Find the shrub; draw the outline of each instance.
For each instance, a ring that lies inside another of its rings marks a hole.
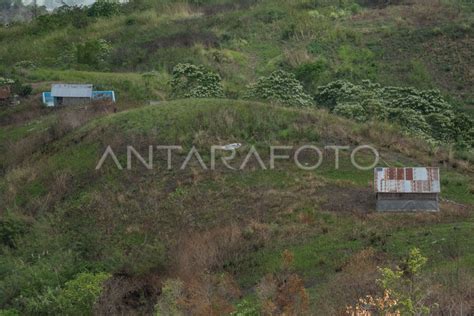
[[[15,83],[15,80],[8,78],[0,77],[0,87],[3,86],[11,85]]]
[[[183,315],[182,308],[179,302],[183,300],[184,292],[184,286],[183,282],[179,279],[167,279],[163,284],[162,288],[162,292],[159,299],[157,304],[155,306],[155,312],[156,316],[163,315]]]
[[[16,94],[22,97],[24,97],[28,96],[32,93],[33,89],[31,85],[27,84],[23,84],[19,81],[16,81],[14,85],[12,90],[14,94]]]
[[[421,286],[421,271],[427,262],[427,258],[423,256],[418,248],[412,248],[409,252],[407,256],[396,269],[388,268],[379,268],[382,277],[376,281],[383,290],[383,296],[376,297],[367,294],[366,298],[361,298],[356,306],[350,306],[347,310],[348,314],[355,315],[372,315],[372,311],[378,314],[393,316],[404,315],[429,315],[431,308],[425,304],[429,290]]]
[[[438,113],[432,113],[425,116],[427,122],[430,126],[431,131],[431,135],[436,139],[448,142],[453,139],[453,117],[444,112],[444,114]]]
[[[105,65],[109,57],[111,51],[111,47],[110,43],[102,39],[97,40],[93,40],[80,44],[76,45],[76,56],[78,64],[83,64],[95,67],[100,67]]]
[[[233,316],[257,316],[262,314],[259,312],[260,308],[261,307],[256,304],[244,299],[236,305],[236,310],[229,315]]]
[[[77,315],[92,314],[92,308],[99,296],[102,290],[102,283],[111,276],[105,273],[99,273],[95,274],[91,273],[80,273],[72,280],[66,282],[65,286],[60,292],[58,296],[59,309],[61,314],[72,315]]]
[[[309,308],[309,296],[304,286],[304,282],[297,274],[293,272],[293,265],[294,255],[290,251],[286,250],[282,253],[282,264],[279,272],[272,274],[267,274],[259,283],[256,288],[257,295],[260,301],[261,307],[264,315],[303,315],[308,314]]]
[[[457,143],[459,147],[474,147],[474,119],[470,116],[464,113],[457,113],[454,118],[452,124],[453,131],[452,129],[453,136]]]
[[[319,105],[326,107],[332,110],[337,104],[341,102],[360,101],[360,96],[363,91],[362,87],[353,84],[347,81],[343,80],[339,80],[330,83],[324,86],[319,86],[315,98]]]
[[[403,261],[400,268],[393,269],[389,268],[381,268],[380,270],[382,277],[378,281],[382,288],[393,297],[396,303],[394,307],[401,312],[402,315],[430,315],[430,308],[424,304],[425,297],[428,292],[426,289],[422,289],[419,284],[421,271],[427,261],[427,258],[423,256],[418,248],[412,248],[407,256]]]
[[[347,118],[352,119],[359,122],[363,122],[367,120],[367,115],[366,111],[363,106],[362,106],[358,103],[340,103],[333,109],[334,113]]]
[[[389,108],[387,118],[391,122],[396,123],[406,130],[414,133],[427,136],[429,135],[431,130],[429,125],[421,114],[411,109]]]
[[[470,132],[473,126],[472,121],[465,116],[460,116],[447,101],[443,99],[439,91],[435,90],[420,90],[410,87],[382,87],[366,79],[359,85],[343,80],[338,80],[323,86],[318,87],[315,99],[319,105],[326,107],[335,113],[359,121],[370,119],[387,120],[400,126],[407,132],[421,136],[427,140],[448,143],[457,142],[460,147],[472,147],[472,139]],[[457,121],[460,127],[456,129]]]
[[[9,215],[8,215],[0,219],[0,242],[4,245],[14,248],[16,246],[15,239],[20,236],[24,234],[27,230],[27,226],[24,221],[18,219]]]
[[[119,272],[132,275],[143,275],[153,269],[161,268],[164,266],[165,254],[165,248],[163,243],[158,239],[150,239],[144,234],[138,232],[134,232],[122,237],[117,246],[115,254],[116,267]]]
[[[117,2],[112,1],[108,0],[97,0],[88,10],[88,15],[94,17],[110,17],[119,14],[120,10],[120,4]]]
[[[294,106],[309,106],[313,104],[311,97],[305,93],[303,87],[293,74],[281,70],[277,70],[268,76],[259,78],[257,82],[249,86],[245,97],[250,99],[269,100],[273,102]]]
[[[180,63],[173,67],[171,84],[172,92],[172,96],[176,98],[219,98],[224,96],[223,88],[221,83],[221,79],[219,75],[208,70],[202,65],[198,66],[186,63],[184,64]]]
[[[308,91],[316,88],[316,85],[329,81],[330,76],[331,77],[329,64],[326,59],[321,58],[311,63],[305,63],[297,67],[295,71],[295,75],[297,79],[301,82]]]

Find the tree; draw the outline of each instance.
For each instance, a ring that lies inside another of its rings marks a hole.
[[[119,14],[120,10],[120,4],[114,1],[106,0],[98,0],[90,7],[88,11],[88,15],[94,17],[110,17]]]
[[[430,306],[425,305],[427,289],[422,286],[421,281],[421,271],[427,262],[427,258],[423,256],[418,248],[412,248],[409,252],[406,258],[402,260],[401,264],[394,269],[387,267],[379,268],[382,277],[376,281],[383,290],[383,295],[379,297],[374,297],[369,295],[359,301],[357,305],[348,307],[348,314],[355,316],[367,316],[377,314],[390,316],[411,315],[429,315],[431,310]]]
[[[259,78],[257,82],[249,86],[247,91],[245,97],[250,99],[267,100],[281,104],[296,106],[309,106],[313,105],[313,100],[309,95],[305,93],[303,87],[300,82],[296,79],[294,74],[286,72],[282,70],[278,70],[265,77]]]
[[[172,92],[172,96],[176,98],[219,98],[224,96],[223,88],[221,83],[221,79],[219,75],[213,72],[208,70],[202,65],[198,66],[187,63],[180,63],[173,67],[171,84]]]

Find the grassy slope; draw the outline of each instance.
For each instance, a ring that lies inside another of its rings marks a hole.
[[[277,170],[234,172],[222,169],[212,173],[193,170],[118,172],[109,164],[101,173],[93,170],[105,146],[111,143],[123,162],[125,145],[131,143],[145,153],[148,144],[181,144],[187,149],[194,144],[206,152],[211,144],[244,142],[243,155],[252,143],[265,152],[269,143],[283,145],[301,143],[354,145],[369,142],[381,150],[384,165],[433,165],[450,160],[449,153],[437,152],[422,142],[404,137],[395,128],[382,124],[359,125],[316,110],[294,110],[257,103],[225,100],[181,100],[119,113],[94,120],[86,125],[57,133],[59,122],[69,117],[61,112],[40,109],[37,101],[30,101],[20,107],[0,111],[0,139],[2,175],[0,182],[2,219],[12,217],[26,227],[25,232],[16,234],[16,249],[4,248],[0,262],[0,306],[21,308],[26,313],[38,312],[30,299],[47,302],[48,294],[82,271],[102,271],[138,274],[164,266],[159,274],[168,273],[175,251],[168,251],[165,259],[146,255],[159,252],[161,242],[170,250],[177,249],[183,232],[200,231],[237,224],[253,246],[226,260],[224,267],[214,268],[214,272],[230,271],[251,299],[254,285],[265,273],[279,269],[281,250],[290,249],[295,255],[295,267],[311,294],[311,302],[324,314],[332,313],[357,298],[344,294],[346,284],[359,284],[347,274],[364,275],[347,267],[361,249],[375,248],[378,265],[387,265],[404,256],[408,247],[419,246],[429,259],[427,276],[436,275],[443,291],[464,291],[453,279],[459,278],[472,279],[474,226],[473,221],[473,176],[462,166],[442,168],[443,197],[464,205],[443,202],[441,214],[376,214],[373,210],[373,196],[370,189],[372,172],[353,171],[345,154],[340,170],[334,170],[330,158],[315,172],[303,172],[282,161]],[[455,103],[472,110],[472,61],[473,11],[469,3],[460,11],[457,1],[434,6],[428,1],[412,6],[391,6],[381,9],[363,8],[358,12],[308,1],[240,1],[226,6],[223,0],[198,8],[180,4],[170,4],[94,22],[80,30],[72,26],[36,33],[33,25],[18,25],[0,29],[0,56],[2,67],[24,61],[32,61],[39,68],[17,67],[16,74],[35,84],[35,92],[42,92],[54,81],[92,82],[100,88],[118,90],[119,110],[142,106],[145,100],[167,100],[169,72],[177,62],[202,63],[219,72],[223,79],[227,96],[240,97],[245,86],[259,76],[280,68],[295,72],[310,93],[318,86],[341,77],[357,82],[367,78],[388,85],[409,85],[421,88],[439,88]],[[64,54],[72,45],[95,39],[107,39],[113,48],[107,64],[100,69],[77,63]],[[165,166],[165,157],[159,155],[157,166]],[[371,285],[377,274],[371,273]],[[193,37],[186,36],[192,27]]]
[[[167,271],[176,251],[170,251],[166,260],[147,256],[139,251],[148,245],[155,248],[154,239],[158,240],[169,249],[174,249],[185,231],[205,231],[216,227],[239,226],[256,246],[227,259],[224,268],[214,268],[216,272],[225,271],[232,273],[243,289],[251,289],[263,275],[279,268],[281,251],[288,248],[294,252],[296,269],[310,290],[312,303],[330,310],[350,303],[343,298],[327,300],[337,283],[340,269],[360,250],[371,247],[384,256],[384,264],[402,257],[409,246],[418,246],[430,258],[429,270],[444,275],[456,269],[471,271],[474,259],[470,251],[474,234],[473,197],[468,190],[473,184],[472,175],[442,168],[443,196],[466,205],[443,203],[440,214],[378,214],[374,212],[374,198],[370,188],[372,171],[353,171],[347,153],[342,156],[340,170],[333,170],[331,159],[326,159],[319,169],[312,172],[299,170],[291,163],[278,161],[276,170],[254,170],[254,163],[242,171],[225,170],[219,163],[216,171],[201,171],[196,165],[186,170],[165,170],[165,155],[155,154],[155,169],[151,171],[138,167],[131,171],[118,171],[109,160],[101,171],[93,170],[106,145],[110,144],[125,166],[125,145],[131,144],[145,154],[148,144],[179,144],[188,149],[195,144],[208,163],[210,145],[238,142],[244,143],[237,160],[242,161],[251,143],[259,148],[268,167],[268,145],[329,144],[354,145],[369,143],[379,148],[386,163],[395,164],[401,159],[415,165],[422,163],[436,164],[439,158],[420,142],[392,133],[387,140],[370,133],[375,129],[390,129],[390,126],[362,126],[331,115],[322,110],[290,109],[260,103],[225,100],[179,100],[122,112],[99,118],[52,142],[6,174],[0,183],[5,214],[14,214],[27,224],[27,233],[17,239],[17,249],[8,251],[0,262],[1,272],[0,292],[3,306],[9,306],[19,294],[26,296],[44,295],[48,288],[60,286],[79,271],[97,271],[142,273],[163,264]],[[186,151],[173,157],[177,166],[184,160]],[[11,135],[23,132],[24,126],[10,130]],[[56,266],[54,279],[46,267],[52,265]],[[260,241],[259,229],[263,230],[267,239]],[[32,259],[31,253],[49,253]],[[34,285],[27,285],[31,278],[38,280]],[[394,146],[394,138],[405,147]]]
[[[166,88],[162,84],[167,74],[177,62],[202,63],[219,72],[223,78],[227,94],[232,97],[240,95],[243,88],[257,77],[282,67],[299,74],[310,93],[316,86],[341,78],[357,81],[369,79],[388,85],[410,86],[440,89],[455,102],[468,109],[472,107],[472,67],[473,5],[461,1],[440,2],[433,4],[427,1],[417,1],[412,5],[390,6],[381,9],[365,8],[354,9],[349,0],[338,6],[323,2],[319,4],[308,1],[263,1],[255,2],[242,0],[237,2],[213,1],[206,5],[194,7],[183,3],[170,4],[165,1],[156,3],[152,8],[93,22],[81,28],[76,28],[72,25],[38,32],[35,25],[22,25],[0,29],[0,56],[7,66],[26,61],[43,68],[88,70],[89,73],[67,74],[47,69],[19,71],[29,80],[62,80],[89,81],[114,88],[131,99],[162,99],[166,94]],[[112,50],[102,71],[126,72],[112,81],[107,74],[97,73],[97,67],[79,63],[68,55],[75,45],[98,39],[105,39],[111,44]],[[153,89],[142,89],[136,85],[138,76],[127,72],[147,72],[157,70]]]

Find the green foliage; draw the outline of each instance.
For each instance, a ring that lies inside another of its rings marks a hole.
[[[172,89],[172,96],[176,98],[219,98],[224,96],[223,88],[221,83],[221,79],[219,75],[208,70],[202,65],[198,66],[186,63],[187,64],[179,64],[174,67],[172,73],[171,87]]]
[[[366,111],[363,106],[362,106],[358,103],[340,103],[334,108],[333,112],[336,114],[359,122],[363,122],[367,120],[367,115]]]
[[[384,87],[366,80],[359,85],[343,80],[339,80],[319,87],[315,97],[318,104],[328,108],[335,113],[359,121],[364,121],[368,119],[385,120],[398,124],[406,131],[423,137],[429,140],[447,143],[456,143],[460,146],[469,147],[474,146],[474,139],[470,135],[473,126],[472,119],[460,113],[456,113],[454,108],[442,97],[440,92],[436,90],[420,90],[410,87]]]
[[[126,235],[118,236],[121,239],[117,241],[114,254],[115,266],[117,271],[129,274],[139,275],[147,273],[153,269],[158,269],[164,267],[165,253],[166,255],[164,244],[158,239],[147,238],[146,235],[138,233],[134,233]]]
[[[309,106],[313,104],[311,97],[305,93],[303,87],[293,74],[281,70],[277,70],[266,77],[259,78],[257,82],[249,86],[247,91],[245,97],[250,99],[265,100],[269,100],[276,103],[294,106]]]
[[[179,305],[179,300],[183,299],[184,291],[184,284],[181,280],[177,279],[167,279],[163,284],[162,288],[162,292],[158,301],[155,307],[155,316],[174,315],[178,316],[180,315],[184,315]]]
[[[261,315],[260,308],[256,303],[252,303],[251,301],[244,299],[236,305],[236,310],[229,315],[234,316],[256,316]]]
[[[402,315],[430,315],[430,307],[425,305],[424,301],[426,294],[426,289],[422,288],[420,284],[420,277],[421,271],[427,262],[427,258],[423,256],[418,248],[412,248],[409,252],[408,256],[402,261],[402,268],[393,269],[386,267],[380,269],[382,277],[377,280],[383,289],[388,291],[392,297],[397,301],[394,307],[393,305],[394,310],[400,311]]]
[[[295,73],[296,79],[300,81],[303,85],[307,91],[312,90],[314,86],[326,83],[330,81],[331,75],[329,64],[327,60],[323,58],[318,58],[315,62],[309,63],[305,63],[299,66],[295,69]]]
[[[92,6],[88,9],[88,14],[89,16],[98,17],[111,17],[120,13],[120,4],[117,2],[109,0],[99,0],[95,2],[94,2]]]
[[[19,310],[14,309],[4,309],[0,310],[0,316],[18,316],[22,314],[18,311]]]
[[[42,293],[38,295],[24,299],[25,309],[32,314],[46,314],[77,315],[92,315],[92,309],[102,290],[102,285],[104,281],[108,279],[111,275],[104,273],[89,273],[85,272],[77,275],[71,280],[66,282],[63,287],[46,287]]]
[[[474,118],[471,116],[464,113],[456,113],[454,118],[452,122],[452,130],[453,136],[457,143],[459,147],[464,148],[468,148],[474,146],[472,145],[474,138]]]
[[[108,279],[111,275],[104,273],[99,273],[95,274],[91,273],[79,273],[76,277],[65,284],[64,288],[60,290],[57,301],[59,302],[59,309],[61,314],[74,315],[85,315],[92,314],[92,309],[93,305],[99,296],[102,290],[102,285],[104,281]]]
[[[86,9],[78,6],[69,6],[65,5],[55,10],[52,14],[47,14],[41,15],[35,20],[36,24],[32,31],[34,33],[40,33],[52,31],[61,28],[71,25],[76,28],[80,28],[82,29],[88,26],[90,22],[87,13]]]
[[[77,44],[76,51],[77,63],[82,64],[88,65],[94,67],[104,67],[106,64],[111,51],[111,47],[110,43],[103,39],[87,41],[81,44]]]
[[[387,108],[387,120],[397,124],[403,128],[408,131],[425,137],[426,138],[430,138],[430,127],[426,121],[423,115],[416,111],[412,109],[394,108]]]
[[[347,78],[352,80],[359,79],[367,78],[374,79],[377,70],[373,61],[374,57],[374,53],[370,50],[366,48],[356,47],[352,45],[345,44],[340,46],[338,52],[338,56],[341,63],[337,65],[336,72],[336,76],[339,78]]]
[[[5,85],[10,85],[15,83],[15,80],[8,78],[0,77],[0,86]]]
[[[23,235],[27,230],[27,226],[24,221],[10,215],[7,215],[0,219],[0,242],[4,245],[14,248],[16,245],[15,239]]]
[[[22,97],[25,97],[31,94],[33,90],[32,86],[28,84],[21,84],[23,83],[19,80],[16,80],[12,87],[12,92]]]

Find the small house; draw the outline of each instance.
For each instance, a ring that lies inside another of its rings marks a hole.
[[[43,104],[49,107],[87,104],[93,101],[105,101],[115,103],[116,100],[114,91],[94,91],[92,84],[53,84],[52,87],[51,92],[43,92],[42,97]]]
[[[439,168],[421,167],[416,168],[375,168],[374,173],[374,187],[376,194],[376,207],[377,211],[439,211],[439,204],[440,182]]]
[[[65,105],[63,106],[71,105],[86,104],[91,102],[92,98],[92,92],[93,88],[91,84],[52,84],[51,95],[53,99],[54,106],[58,106]]]

